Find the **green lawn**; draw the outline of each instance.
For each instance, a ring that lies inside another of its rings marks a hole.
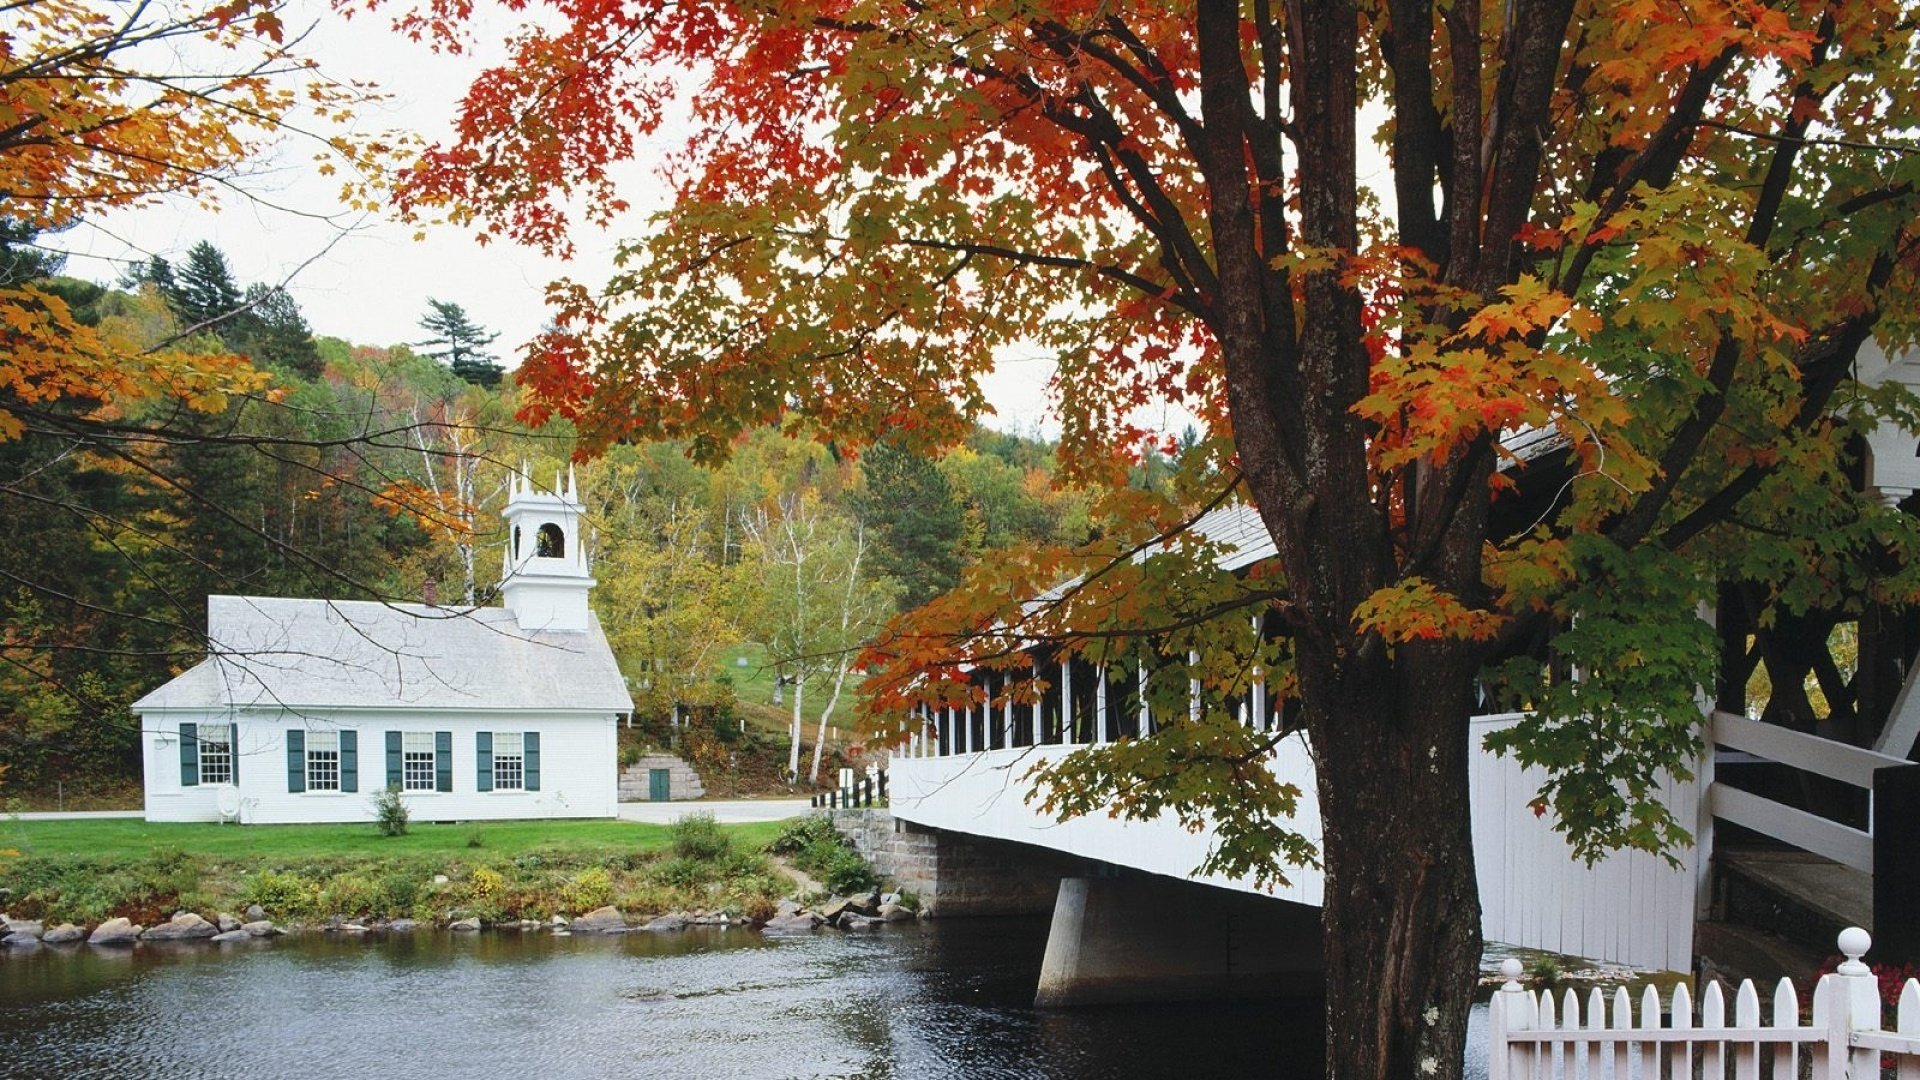
[[[778,738],[786,737],[791,716],[791,697],[783,697],[783,705],[773,704],[775,672],[768,660],[766,649],[760,643],[746,642],[722,651],[721,669],[732,681],[741,719],[752,730]],[[843,744],[849,739],[854,728],[853,692],[856,679],[851,676],[830,724]],[[806,740],[813,739],[820,709],[830,691],[830,680],[822,678],[817,685],[810,685],[806,707]]]
[[[0,847],[39,857],[86,857],[118,861],[142,858],[165,850],[212,857],[292,861],[360,856],[376,857],[443,854],[511,856],[531,851],[579,854],[663,850],[670,844],[670,827],[621,821],[541,821],[414,825],[405,837],[382,837],[371,824],[307,825],[233,825],[190,823],[149,823],[135,819],[0,821]],[[780,822],[722,825],[738,848],[757,849],[779,832]]]
[[[731,679],[738,701],[772,706],[775,673],[773,667],[768,663],[766,649],[758,642],[745,642],[722,651],[720,669]]]

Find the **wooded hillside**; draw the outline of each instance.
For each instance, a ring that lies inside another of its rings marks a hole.
[[[211,593],[419,601],[430,584],[440,602],[491,604],[498,580],[507,471],[523,466],[548,484],[573,450],[564,424],[533,431],[515,419],[519,391],[481,351],[487,332],[452,303],[422,296],[422,342],[371,346],[314,334],[285,289],[235,281],[218,249],[199,243],[177,261],[154,259],[111,287],[69,277],[17,230],[0,254],[8,285],[30,283],[69,304],[75,321],[138,347],[242,357],[267,374],[263,386],[201,412],[168,398],[129,407],[78,392],[24,406],[25,432],[0,444],[0,793],[36,805],[78,801],[138,784],[138,740],[129,702],[204,656],[205,598]],[[947,588],[983,553],[1014,542],[1081,542],[1097,528],[1085,494],[1055,486],[1050,448],[1036,439],[982,429],[939,463],[882,444],[858,459],[763,428],[743,435],[725,466],[694,465],[681,444],[620,445],[581,469],[600,617],[633,687],[643,722],[750,697],[763,724],[772,722],[772,687],[780,682],[781,722],[852,724],[847,661],[886,618]],[[806,773],[796,745],[787,764]],[[464,329],[446,332],[450,307]]]

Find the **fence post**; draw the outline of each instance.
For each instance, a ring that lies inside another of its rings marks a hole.
[[[877,778],[877,789],[878,797],[883,801],[887,799],[887,794],[888,772],[883,769],[879,771]]]
[[[1532,995],[1517,981],[1524,970],[1519,960],[1511,957],[1501,962],[1501,973],[1506,981],[1490,1002],[1488,1070],[1489,1080],[1519,1080],[1529,1075],[1528,1060],[1522,1057],[1523,1048],[1509,1045],[1509,1033],[1531,1029]]]
[[[1837,946],[1845,958],[1830,978],[1836,980],[1835,993],[1829,1002],[1829,1046],[1830,1080],[1870,1080],[1879,1076],[1879,1055],[1877,1051],[1853,1048],[1851,1038],[1855,1033],[1878,1030],[1881,1025],[1881,1003],[1877,978],[1862,958],[1872,945],[1871,936],[1861,927],[1849,927],[1838,935]]]

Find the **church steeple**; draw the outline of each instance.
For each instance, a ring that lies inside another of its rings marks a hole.
[[[557,474],[552,490],[537,489],[524,468],[509,477],[509,499],[502,513],[508,528],[501,589],[505,606],[514,613],[520,627],[527,630],[584,631],[590,627],[589,591],[595,583],[589,571],[584,547],[580,542],[580,523],[584,508],[578,500],[576,480],[571,466],[563,477]]]

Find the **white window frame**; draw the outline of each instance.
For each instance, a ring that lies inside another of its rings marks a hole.
[[[305,758],[306,792],[341,792],[341,768],[340,735],[338,731],[308,731],[305,736]]]
[[[437,778],[438,764],[435,733],[431,731],[421,732],[402,732],[402,790],[409,793],[430,793],[437,790]]]
[[[200,724],[196,729],[199,778],[199,785],[230,785],[235,783],[234,760],[233,725],[229,723]]]
[[[493,785],[495,791],[525,791],[525,741],[523,732],[494,732],[492,741]]]

